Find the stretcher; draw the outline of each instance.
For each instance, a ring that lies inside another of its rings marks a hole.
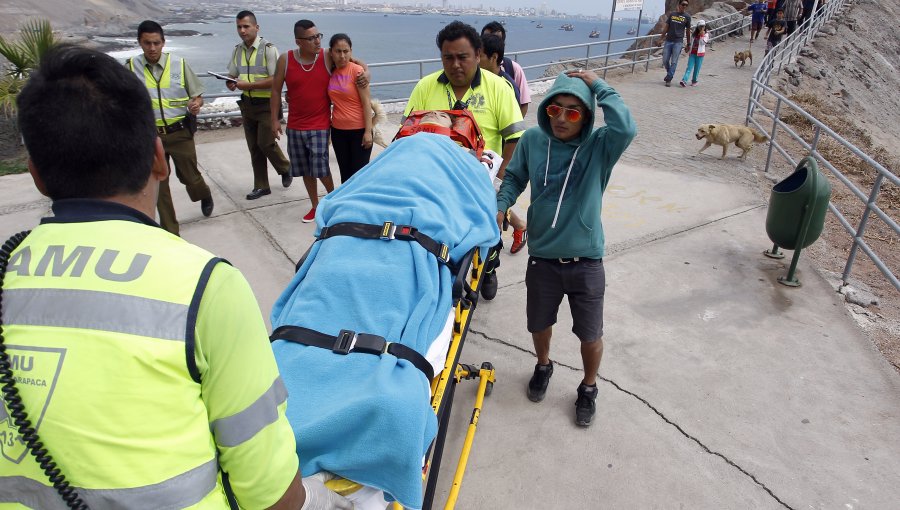
[[[320,203],[317,215],[317,240],[299,263],[297,274],[272,311],[273,349],[289,394],[288,417],[296,433],[303,477],[325,470],[339,476],[327,486],[351,498],[365,489],[384,492],[384,500],[394,500],[393,508],[432,508],[455,388],[462,380],[478,380],[473,412],[445,508],[455,507],[485,395],[490,394],[496,376],[492,364],[470,365],[459,361],[477,301],[489,251],[499,241],[493,185],[477,160],[447,137],[428,132],[395,142],[382,155]]]

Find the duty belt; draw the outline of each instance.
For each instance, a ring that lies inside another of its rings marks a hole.
[[[329,335],[310,329],[298,326],[286,325],[276,329],[270,337],[270,341],[283,340],[330,350],[336,354],[345,355],[352,353],[365,353],[379,356],[386,353],[408,361],[423,373],[431,381],[434,375],[432,366],[422,355],[413,349],[403,344],[386,341],[383,337],[365,333],[358,333],[348,330],[341,330],[337,336]]]
[[[410,225],[397,225],[387,220],[383,225],[376,225],[350,222],[340,223],[323,228],[316,240],[322,240],[336,236],[348,236],[367,239],[397,240],[415,241],[436,257],[438,261],[444,264],[449,264],[449,249],[448,245],[438,242]]]
[[[170,134],[187,128],[187,126],[183,121],[179,121],[165,126],[157,126],[156,129],[158,134],[163,135]]]

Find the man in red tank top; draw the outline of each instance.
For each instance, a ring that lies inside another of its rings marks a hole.
[[[275,116],[281,109],[281,94],[283,87],[287,85],[288,117],[287,126],[288,148],[292,176],[302,176],[310,200],[311,210],[302,218],[302,222],[313,222],[319,199],[316,179],[321,180],[328,193],[334,190],[334,184],[329,165],[329,135],[331,115],[331,105],[327,90],[333,65],[329,53],[321,50],[322,35],[311,20],[300,20],[293,26],[297,48],[279,57],[272,86],[271,107],[273,117],[272,126],[274,136],[280,139],[281,127]],[[368,86],[368,76],[364,73],[357,82],[362,86]]]

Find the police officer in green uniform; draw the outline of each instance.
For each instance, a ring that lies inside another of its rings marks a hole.
[[[29,156],[28,166],[38,189],[52,199],[53,217],[44,219],[23,241],[20,234],[0,248],[0,310],[0,378],[4,383],[0,426],[0,503],[39,509],[92,508],[183,508],[228,509],[231,500],[242,508],[326,510],[353,508],[348,501],[325,487],[321,476],[301,480],[295,437],[285,416],[287,394],[269,345],[267,331],[251,289],[239,271],[209,253],[160,228],[152,219],[159,189],[169,172],[144,82],[106,54],[72,45],[59,45],[49,50],[18,96],[18,122]]]
[[[145,84],[151,96],[158,134],[162,141],[167,157],[173,160],[177,177],[185,186],[191,201],[201,201],[201,212],[207,217],[212,214],[214,205],[210,190],[198,168],[193,133],[186,120],[187,114],[197,115],[203,103],[202,94],[205,88],[184,60],[162,50],[165,44],[163,28],[156,22],[146,19],[139,25],[137,37],[144,54],[127,60],[127,65]],[[160,186],[160,194],[157,206],[161,225],[168,231],[178,235],[179,228],[167,178]]]
[[[253,12],[244,10],[238,13],[236,17],[237,32],[243,41],[234,47],[228,67],[229,76],[237,81],[226,81],[226,85],[231,91],[238,90],[243,91],[239,102],[247,144],[250,152],[254,179],[253,189],[245,198],[252,200],[271,194],[267,170],[267,160],[271,162],[277,173],[281,175],[283,188],[289,187],[293,178],[290,171],[290,163],[276,142],[271,130],[270,105],[272,78],[275,73],[279,55],[275,46],[258,36],[259,26]]]

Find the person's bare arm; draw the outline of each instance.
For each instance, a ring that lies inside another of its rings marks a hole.
[[[271,118],[271,127],[273,136],[277,141],[282,133],[281,123],[279,117],[279,113],[281,110],[281,98],[284,81],[285,71],[287,63],[286,58],[288,53],[280,56],[277,62],[275,75],[268,80],[271,84],[270,112]]]
[[[298,472],[290,484],[286,491],[277,502],[268,508],[268,510],[297,510],[301,508],[305,502],[306,498],[306,493],[301,481],[301,474]]]
[[[365,128],[362,143],[362,147],[367,149],[372,147],[373,141],[373,114],[371,104],[371,98],[370,89],[367,87],[361,87],[357,84],[360,99],[362,108],[363,119],[365,123]]]
[[[502,154],[503,161],[499,169],[496,177],[502,181],[505,175],[505,171],[508,164],[514,153],[518,140],[517,138],[513,140],[504,142]]]

